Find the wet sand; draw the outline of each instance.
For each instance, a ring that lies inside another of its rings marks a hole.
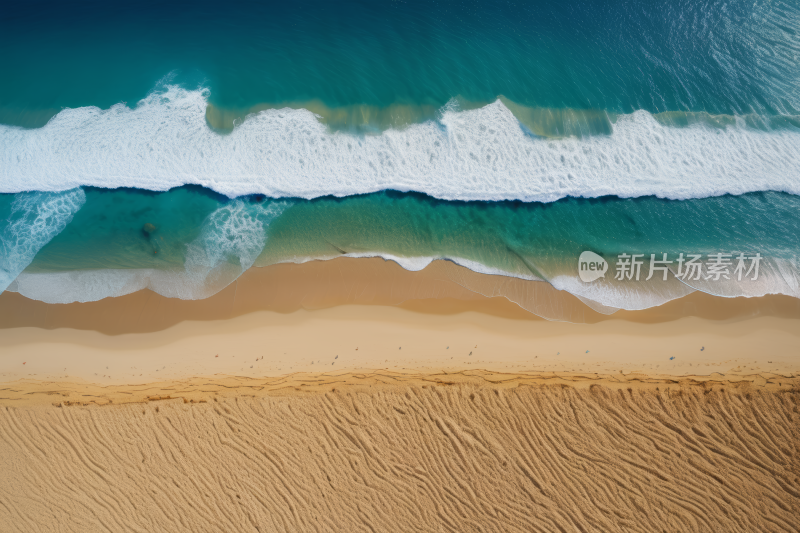
[[[509,296],[534,293],[580,314],[583,323],[547,322],[503,297],[486,298],[432,269],[412,274],[381,260],[339,260],[254,270],[217,296],[197,303],[166,299],[147,291],[88,304],[47,305],[7,292],[0,299],[0,531],[753,531],[796,531],[800,507],[800,308],[792,298],[720,299],[697,293],[648,311],[598,314],[568,295],[511,280],[503,289]],[[497,281],[476,276],[468,284],[496,295]]]
[[[697,292],[657,307],[639,311],[618,311],[608,316],[595,311],[567,292],[556,290],[546,283],[477,273],[448,261],[435,261],[421,271],[407,271],[394,262],[376,258],[341,258],[325,261],[312,261],[300,264],[281,264],[247,270],[237,281],[210,298],[199,300],[184,300],[163,297],[148,290],[95,302],[54,305],[28,299],[16,293],[6,292],[0,294],[0,331],[25,327],[49,329],[65,328],[95,331],[107,335],[161,331],[182,322],[226,320],[259,311],[288,314],[301,310],[317,310],[346,305],[399,306],[424,314],[455,314],[470,311],[520,320],[535,321],[544,316],[578,324],[617,321],[636,323],[664,323],[691,316],[716,322],[761,317],[800,319],[800,300],[786,296],[772,295],[760,298],[720,298]]]

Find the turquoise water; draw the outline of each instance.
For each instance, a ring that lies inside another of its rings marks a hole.
[[[41,247],[10,288],[32,297],[57,302],[94,300],[147,287],[166,295],[185,298],[207,297],[232,282],[249,267],[340,257],[382,256],[415,271],[438,259],[448,259],[477,271],[548,282],[596,304],[612,308],[639,308],[655,305],[697,289],[724,296],[776,293],[798,295],[796,269],[800,246],[800,197],[778,193],[757,193],[673,202],[652,197],[633,198],[566,199],[551,203],[523,202],[451,202],[413,193],[386,192],[340,198],[281,199],[253,196],[232,199],[198,187],[184,187],[161,193],[132,189],[83,189],[84,202],[66,226]],[[650,253],[661,259],[664,252],[674,262],[680,254],[700,254],[705,270],[700,280],[677,280],[677,265],[673,262],[668,279],[647,280]],[[758,279],[737,280],[732,263],[726,279],[707,281],[708,265],[716,253],[762,257]],[[579,255],[589,249],[610,262],[608,276],[589,285],[577,281]],[[614,279],[619,254],[644,254],[641,279]],[[3,195],[3,214],[14,219],[15,196]]]
[[[477,271],[546,281],[601,310],[649,308],[697,289],[722,296],[798,295],[798,207],[800,172],[800,5],[792,1],[690,0],[635,3],[610,1],[364,1],[324,2],[303,0],[287,4],[190,2],[19,2],[6,6],[0,21],[0,51],[5,60],[0,95],[0,286],[47,302],[88,301],[148,288],[172,297],[203,298],[215,293],[250,267],[340,256],[381,256],[416,270],[434,259],[449,259]],[[613,279],[621,253],[658,254],[700,254],[706,269],[713,253],[761,255],[759,279],[686,279],[673,261],[668,281]],[[583,250],[596,252],[610,263],[606,277],[588,283],[578,278],[577,259]]]

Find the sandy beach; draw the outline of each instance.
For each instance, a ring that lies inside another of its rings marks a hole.
[[[582,323],[545,321],[504,297],[486,297],[444,278],[436,267],[413,273],[380,259],[340,259],[251,270],[226,290],[202,302],[167,299],[147,291],[86,304],[48,305],[7,292],[0,295],[0,520],[0,531],[655,531],[793,531],[800,508],[800,305],[790,297],[721,300],[698,292],[655,309],[602,315],[553,290],[550,302],[581,309]],[[529,282],[501,280],[508,294],[530,293]],[[470,274],[472,286],[498,287],[492,276]]]
[[[544,283],[478,274],[443,261],[416,273],[380,259],[344,259],[251,269],[236,283],[209,299],[192,301],[165,298],[149,291],[87,303],[49,305],[7,292],[0,295],[0,382],[12,382],[20,379],[112,385],[136,384],[197,377],[234,376],[255,378],[288,376],[297,373],[382,371],[421,373],[483,369],[492,372],[553,372],[598,375],[641,373],[653,376],[726,375],[793,375],[800,372],[800,301],[779,295],[753,299],[726,299],[695,293],[657,308],[604,315],[591,310],[575,298]],[[551,304],[580,309],[585,323],[545,321],[504,297],[485,297],[441,276],[444,267],[472,277],[471,283],[492,294],[501,283],[509,294],[543,291]],[[438,298],[415,299],[435,293]]]
[[[798,379],[774,383],[677,380],[560,380],[482,373],[430,376],[385,375],[303,376],[271,383],[275,391],[252,379],[201,380],[172,387],[171,396],[149,397],[150,401],[101,406],[69,403],[63,389],[49,390],[55,405],[4,406],[0,412],[0,531],[559,531],[794,531],[800,505]],[[111,388],[99,395],[124,394],[126,388]]]
[[[0,19],[0,328],[0,533],[763,533],[800,531],[800,1],[664,2],[509,1],[168,2],[5,2]]]

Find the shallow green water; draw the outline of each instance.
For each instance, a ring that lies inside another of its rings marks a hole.
[[[608,283],[608,291],[625,289],[632,300],[656,290],[669,294],[677,285],[654,286],[612,279],[619,254],[644,254],[641,282],[647,274],[650,254],[675,260],[679,254],[700,254],[706,264],[715,253],[759,255],[764,258],[759,286],[740,280],[721,280],[718,293],[792,292],[780,278],[778,263],[792,266],[800,252],[800,197],[778,193],[760,193],[673,202],[652,197],[635,198],[566,199],[552,203],[495,202],[446,202],[422,195],[387,192],[341,198],[273,200],[260,195],[231,199],[197,187],[184,187],[160,194],[133,189],[85,189],[85,202],[65,228],[37,252],[23,274],[63,273],[71,271],[103,271],[107,275],[145,269],[169,272],[179,280],[218,290],[251,266],[348,256],[383,256],[411,269],[421,269],[433,259],[449,259],[479,271],[548,281],[565,290],[581,293],[586,287],[577,282],[578,258],[583,251],[593,251],[608,260],[611,273],[592,288]],[[85,291],[98,297],[115,295],[116,285],[97,283]],[[13,204],[11,194],[2,197],[6,213]],[[82,288],[77,284],[73,298],[79,299]],[[715,291],[712,283],[697,288]]]

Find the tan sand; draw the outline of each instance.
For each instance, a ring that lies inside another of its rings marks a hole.
[[[586,323],[548,322],[506,300],[477,295],[433,269],[411,274],[381,260],[335,260],[329,262],[279,266],[247,272],[238,284],[203,302],[180,302],[145,292],[89,304],[47,305],[7,293],[0,295],[0,531],[238,531],[797,531],[800,502],[800,312],[796,299],[777,297],[725,300],[698,293],[646,312],[599,315],[571,297],[528,282],[503,282],[506,295],[535,294],[576,310]],[[497,295],[498,279],[457,272],[463,281]]]
[[[108,336],[92,331],[26,328],[5,330],[0,337],[0,403],[5,403],[4,383],[28,380],[93,383],[103,385],[142,384],[157,381],[226,375],[256,378],[278,377],[299,372],[360,372],[378,370],[418,373],[478,369],[505,373],[534,372],[665,376],[722,375],[726,377],[754,375],[800,375],[800,331],[795,320],[770,317],[716,322],[691,317],[663,323],[643,324],[618,321],[581,325],[509,318],[472,311],[455,314],[423,314],[397,307],[365,306],[342,306],[336,308],[287,314],[257,312],[227,320],[187,322],[154,333]]]
[[[270,393],[230,393],[229,383],[197,383],[205,403],[179,399],[106,406],[54,406],[2,407],[0,417],[0,531],[55,531],[89,533],[99,531],[195,532],[216,531],[562,531],[796,531],[800,509],[800,383],[764,388],[750,383],[627,383],[542,385],[540,379],[482,374],[439,377],[438,385],[429,377],[339,376],[339,384],[305,375],[315,391],[303,393],[287,382]]]
[[[481,369],[496,372],[562,372],[591,374],[645,373],[652,376],[777,374],[789,376],[800,372],[800,301],[791,298],[721,299],[698,293],[657,308],[639,312],[620,312],[605,317],[564,293],[550,295],[585,309],[586,324],[545,321],[503,298],[487,298],[437,277],[435,268],[409,273],[395,264],[378,259],[339,259],[298,265],[282,265],[248,272],[240,283],[205,301],[184,301],[165,298],[146,291],[124,297],[83,304],[47,305],[10,293],[0,294],[0,383],[24,379],[112,384],[137,384],[202,376],[276,377],[299,372],[343,372],[383,370],[402,372],[431,372]],[[498,276],[476,275],[472,283],[486,286]],[[430,295],[434,288],[442,298],[404,301],[416,294]],[[520,292],[532,292],[523,284],[547,285],[511,279]]]

